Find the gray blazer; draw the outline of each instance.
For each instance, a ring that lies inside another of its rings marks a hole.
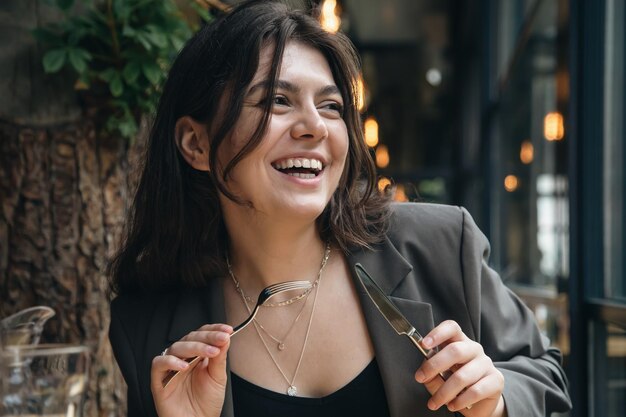
[[[548,347],[548,341],[540,334],[531,311],[509,290],[503,285],[499,277],[487,264],[489,244],[465,209],[450,206],[408,203],[394,205],[390,229],[385,240],[372,250],[358,248],[348,255],[349,265],[361,262],[420,333],[425,334],[443,320],[451,319],[457,321],[466,335],[479,342],[505,378],[504,396],[509,417],[546,416],[553,411],[566,411],[571,407],[565,376],[560,364],[561,357],[558,350]],[[112,302],[110,336],[115,356],[128,386],[128,417],[156,416],[150,389],[150,369],[152,359],[166,347],[203,324],[225,321],[221,284],[216,279],[209,287],[164,294],[121,295]],[[397,336],[378,311],[357,281],[360,301],[373,343],[392,417],[453,415],[444,406],[436,412],[427,412],[426,402],[430,396],[423,386],[414,380],[414,373],[423,359],[407,338]],[[233,417],[232,395],[229,383],[222,417]]]

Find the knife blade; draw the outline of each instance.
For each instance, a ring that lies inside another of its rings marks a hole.
[[[358,277],[370,298],[379,311],[396,332],[399,335],[406,335],[427,360],[437,352],[433,349],[430,350],[423,347],[422,343],[423,337],[410,323],[392,302],[374,280],[360,263],[355,263],[355,271]],[[439,374],[445,381],[451,375],[452,371],[446,371]]]

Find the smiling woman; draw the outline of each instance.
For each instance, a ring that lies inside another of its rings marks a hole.
[[[450,415],[459,409],[468,417],[512,415],[530,409],[535,414],[568,408],[558,352],[548,349],[529,313],[482,260],[488,244],[464,209],[422,204],[390,205],[387,196],[377,191],[374,166],[364,142],[355,92],[359,73],[358,57],[346,36],[324,31],[316,20],[275,1],[247,1],[202,30],[183,48],[168,77],[154,125],[124,244],[111,265],[112,313],[110,335],[116,358],[128,384],[128,416],[138,416],[406,416],[442,408],[439,415]],[[353,270],[357,262],[367,267],[419,332],[425,334],[423,348],[439,352],[425,360],[415,348],[396,338],[362,290]],[[267,299],[268,287],[294,280],[310,281],[302,290]],[[261,306],[249,326],[234,334],[232,326],[248,320],[258,295]],[[450,369],[457,371],[444,382],[437,376]]]

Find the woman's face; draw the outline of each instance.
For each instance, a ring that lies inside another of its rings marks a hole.
[[[257,212],[281,218],[294,216],[315,219],[321,214],[337,187],[344,168],[349,143],[346,125],[342,117],[343,99],[336,85],[327,61],[318,50],[299,42],[289,42],[285,48],[281,67],[278,76],[275,96],[268,96],[267,83],[273,48],[267,47],[261,51],[259,67],[247,91],[242,112],[232,134],[220,148],[218,159],[222,168],[236,154],[250,137],[260,121],[265,100],[271,100],[272,106],[267,130],[260,144],[234,167],[226,184],[229,190],[239,197],[251,202]],[[222,197],[224,209],[235,208],[230,201]]]

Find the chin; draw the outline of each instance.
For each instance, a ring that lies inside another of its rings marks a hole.
[[[299,204],[295,204],[283,205],[280,209],[276,210],[276,213],[280,213],[280,216],[284,216],[286,218],[297,218],[313,222],[322,214],[327,204],[320,202],[317,203]]]

